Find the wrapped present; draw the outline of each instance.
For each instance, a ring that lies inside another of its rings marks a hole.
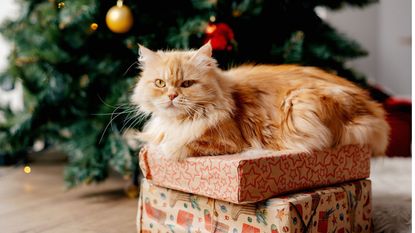
[[[367,146],[348,145],[340,148],[317,151],[311,153],[299,152],[254,151],[238,154],[218,156],[194,157],[188,158],[182,162],[175,162],[165,158],[158,153],[156,148],[144,147],[139,154],[140,166],[145,177],[156,185],[181,191],[205,196],[238,204],[245,203],[252,203],[285,193],[311,188],[326,186],[351,180],[363,179],[369,177],[371,151]]]
[[[138,232],[163,232],[186,233],[191,232],[196,233],[263,233],[314,232],[323,233],[334,232],[338,233],[349,232],[372,232],[371,211],[371,182],[367,180],[354,181],[335,186],[273,198],[253,204],[236,204],[156,186],[143,179],[141,186],[137,219]]]

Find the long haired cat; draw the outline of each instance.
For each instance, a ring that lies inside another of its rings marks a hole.
[[[141,77],[135,87],[131,100],[140,110],[152,116],[138,137],[143,141],[159,146],[164,154],[176,160],[182,160],[189,156],[198,156],[237,153],[250,148],[280,150],[297,150],[310,151],[348,144],[369,144],[372,148],[374,155],[380,155],[385,152],[388,142],[389,127],[384,118],[385,113],[381,106],[370,99],[367,93],[350,82],[316,68],[291,65],[245,65],[225,71],[218,68],[216,62],[212,57],[212,46],[208,42],[198,50],[182,51],[152,51],[140,45],[139,61],[142,69]]]

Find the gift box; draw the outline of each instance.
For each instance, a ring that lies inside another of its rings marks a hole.
[[[217,156],[191,157],[182,162],[175,162],[160,155],[156,148],[146,146],[140,151],[139,160],[144,177],[156,185],[181,191],[205,196],[238,204],[245,203],[254,203],[281,194],[305,189],[325,186],[352,180],[356,180],[369,177],[371,152],[368,146],[347,145],[339,148],[316,151],[311,153],[299,152],[251,151],[239,154]]]
[[[273,198],[253,204],[236,204],[156,186],[143,179],[141,186],[137,219],[138,232],[148,233],[153,232],[168,232],[183,233],[194,232],[201,233],[205,232],[232,233],[259,233],[316,232],[320,233],[335,232],[339,233],[348,232],[372,232],[371,211],[371,182],[367,180],[354,181],[334,186]]]

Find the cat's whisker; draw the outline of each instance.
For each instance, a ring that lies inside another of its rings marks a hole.
[[[167,101],[163,101],[153,102],[157,105],[164,105],[172,101],[169,100]]]
[[[202,108],[198,108],[193,106],[187,105],[186,107],[190,109],[194,114],[195,115],[203,115],[203,110]],[[202,109],[202,111],[199,110]]]
[[[186,102],[197,103],[213,103],[213,102],[205,100],[195,100],[184,98],[179,99]]]
[[[201,104],[196,103],[189,101],[183,101],[179,103],[183,103],[181,104],[188,106],[186,105],[195,106],[204,106]]]
[[[184,101],[178,101],[177,103],[176,101],[176,106],[180,107],[186,112],[188,116],[193,116],[195,113],[195,109],[194,109],[187,103],[182,102]]]
[[[145,114],[141,115],[141,117],[137,117],[127,128],[135,128],[137,124],[141,123],[142,121],[148,117],[148,114],[143,113]]]
[[[189,116],[203,116],[204,114],[203,115],[206,105],[201,103],[206,103],[208,104],[216,107],[217,105],[214,103],[210,101],[199,101],[187,99],[184,99],[184,98],[179,101],[178,101],[184,108],[186,112],[187,112]],[[225,141],[226,138],[224,134],[221,129],[217,126],[214,126],[215,129],[218,134],[219,138],[223,141]],[[189,114],[189,111],[191,111],[191,114]]]
[[[126,110],[121,112],[115,113],[114,112],[110,113],[102,113],[90,114],[92,115],[103,116],[112,115],[116,114],[114,115],[124,114],[131,113],[137,110],[133,109],[128,109]]]
[[[200,115],[204,115],[204,111],[206,111],[207,105],[205,104],[192,103],[193,108],[197,109],[200,111],[198,112]],[[212,104],[208,104],[212,106],[217,110],[223,110],[227,111],[227,110],[223,108],[219,108],[215,106],[217,105],[213,103]]]
[[[117,110],[122,106],[118,107],[112,112],[114,113],[112,114],[111,115],[110,121],[109,122],[106,126],[102,134],[101,135],[100,139],[98,143],[102,143],[101,142],[109,126],[111,125],[112,128],[112,124],[113,120],[114,120],[119,116],[123,114],[119,114],[114,117],[113,116],[113,115],[114,114],[116,110]]]
[[[185,99],[181,99],[184,100],[182,101],[187,103],[185,104],[190,104],[196,106],[204,107],[205,109],[206,105],[211,105],[215,107],[217,106],[217,104],[210,101],[197,101]]]
[[[127,106],[132,104],[128,102],[126,103],[118,103],[118,104],[114,106],[105,102],[102,98],[98,95],[99,100],[106,106],[112,108],[117,108],[121,106]]]
[[[100,138],[99,142],[100,144],[109,126],[113,127],[112,124],[113,121],[121,115],[124,114],[130,114],[134,112],[140,112],[137,109],[137,105],[136,107],[132,106],[128,106],[128,108],[122,112],[116,113],[115,112],[122,107],[127,105],[128,104],[123,104],[114,109],[113,113],[110,114],[111,116],[109,123],[106,126]]]
[[[148,118],[149,114],[141,111],[140,111],[138,107],[136,110],[136,113],[132,115],[128,121],[124,124],[121,130],[121,132],[124,128],[128,129],[129,128],[133,128],[143,120],[147,118]],[[127,124],[130,123],[129,125]],[[128,125],[127,127],[125,126]]]
[[[210,106],[214,107],[215,110],[219,110],[228,112],[229,110],[229,109],[221,107],[220,107],[216,104],[215,103],[211,103],[207,105],[208,104],[201,104],[193,103],[191,104],[197,107],[201,107],[200,108],[206,109],[208,105],[212,105]]]
[[[139,65],[139,63],[140,62],[136,61],[135,62],[131,64],[123,74],[123,76],[125,76],[133,66],[134,65],[138,64],[137,65],[137,69]]]
[[[130,123],[131,120],[136,119],[134,118],[138,116],[138,114],[136,112],[132,114],[130,113],[128,114],[126,118],[123,122],[123,125],[121,129],[120,128],[120,132],[124,132],[123,131],[126,125],[127,127],[128,123]]]
[[[184,109],[189,117],[192,117],[192,114],[190,110],[186,107],[184,107]]]
[[[126,126],[127,129],[132,128],[134,128],[136,124],[138,124],[140,122],[141,118],[137,117],[138,118],[130,118],[135,120],[131,121],[129,125],[128,126],[127,128]]]
[[[188,113],[189,116],[193,116],[197,114],[197,111],[194,109],[188,106],[184,106],[186,107],[184,108]]]

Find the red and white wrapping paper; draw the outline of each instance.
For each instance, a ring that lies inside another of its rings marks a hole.
[[[175,233],[289,233],[322,233],[373,232],[371,217],[372,213],[371,200],[371,182],[367,180],[362,180],[345,183],[338,185],[273,198],[253,204],[235,204],[214,199],[155,186],[144,179],[141,184],[137,221],[137,231],[143,233],[156,233],[160,232]]]
[[[175,162],[161,156],[155,148],[145,147],[141,150],[139,155],[140,165],[145,178],[155,185],[208,197],[238,204],[258,202],[280,194],[341,183],[346,181],[367,178],[370,174],[370,160],[371,152],[368,146],[348,145],[339,148],[316,151],[311,153],[299,152],[282,152],[264,151],[246,152],[239,154],[217,156],[191,157],[182,162]]]

